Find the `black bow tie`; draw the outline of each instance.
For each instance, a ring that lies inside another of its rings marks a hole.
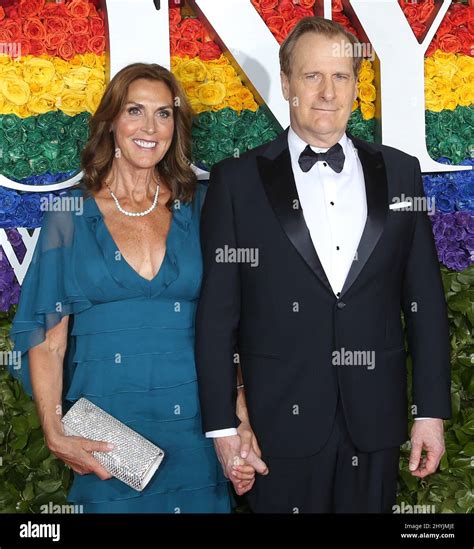
[[[314,152],[308,144],[300,155],[298,162],[302,171],[307,173],[317,161],[325,161],[335,172],[340,173],[342,170],[344,165],[345,157],[342,147],[338,142],[327,151],[319,153]]]

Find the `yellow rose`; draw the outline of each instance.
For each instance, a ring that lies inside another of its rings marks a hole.
[[[88,112],[92,113],[92,114],[96,112],[105,90],[105,85],[97,81],[89,83],[86,89],[86,108]]]
[[[242,83],[239,77],[235,77],[235,78],[227,82],[226,83],[227,96],[233,96],[237,94],[240,90],[242,87]]]
[[[458,69],[461,73],[462,74],[468,74],[474,72],[474,57],[470,57],[465,55],[459,55],[457,58],[457,65]]]
[[[43,114],[50,111],[55,110],[55,106],[57,98],[58,97],[54,95],[49,93],[39,93],[31,96],[28,102],[28,108],[32,114]]]
[[[458,98],[458,102],[460,106],[470,106],[474,101],[474,86],[471,84],[464,84],[457,90]]]
[[[229,65],[230,63],[226,56],[223,54],[221,54],[219,58],[211,60],[206,62],[209,65]]]
[[[458,101],[457,93],[453,92],[450,92],[441,97],[443,109],[446,109],[453,110],[457,107]]]
[[[254,98],[252,92],[247,88],[243,86],[242,86],[239,91],[238,90],[237,97],[243,102],[250,101],[254,101]]]
[[[27,105],[26,104],[24,105],[19,105],[21,106],[13,105],[12,104],[12,108],[10,112],[12,114],[14,114],[21,118],[26,118],[28,117],[32,114],[29,110]]]
[[[256,100],[250,99],[252,100],[247,100],[243,102],[242,107],[244,109],[246,109],[255,112],[258,108],[258,104],[254,101]]]
[[[56,106],[62,111],[70,116],[73,116],[87,110],[86,109],[86,100],[85,93],[75,91],[71,90],[67,90],[62,96],[58,98],[56,102]]]
[[[81,91],[85,90],[90,74],[90,70],[86,67],[80,67],[78,68],[73,68],[63,77],[66,87],[72,90],[77,91]]]
[[[443,62],[436,62],[435,67],[436,65],[436,77],[440,77],[445,78],[449,80],[458,70],[455,58],[454,60],[447,60]]]
[[[89,83],[93,81],[95,82],[99,82],[103,84],[105,84],[105,75],[104,71],[97,68],[92,68],[90,70],[88,82]]]
[[[433,57],[436,63],[437,62],[446,62],[444,61],[455,62],[456,60],[456,55],[453,53],[448,53],[443,51],[439,49],[437,49],[434,54]]]
[[[179,80],[184,83],[189,82],[203,82],[207,79],[208,72],[206,67],[202,61],[198,59],[191,59],[184,62],[177,68],[176,75]]]
[[[368,120],[374,118],[375,112],[375,106],[373,103],[369,103],[362,101],[360,107],[361,105],[361,111],[363,119]]]
[[[59,78],[55,78],[50,84],[43,89],[43,92],[47,92],[52,94],[56,96],[58,96],[62,94],[65,88],[65,85],[63,80]]]
[[[429,79],[434,77],[437,73],[437,69],[435,61],[433,57],[429,57],[425,59],[424,66],[424,73],[425,79]]]
[[[209,66],[208,69],[209,79],[210,79],[217,82],[225,83],[226,77],[225,78],[225,73],[222,66]]]
[[[372,82],[374,79],[374,71],[371,67],[363,66],[362,66],[360,71],[358,77],[359,82]]]
[[[28,101],[30,97],[30,89],[27,83],[18,77],[13,77],[13,75],[8,75],[8,77],[4,77],[0,82],[0,90],[8,102],[17,105],[25,105]]]
[[[441,112],[443,109],[443,104],[440,97],[434,94],[429,97],[425,97],[425,107],[429,110],[435,112]]]
[[[201,103],[198,98],[194,97],[190,97],[189,100],[191,107],[196,114],[207,111],[208,110],[206,106]]]
[[[175,72],[176,70],[184,61],[189,60],[189,57],[184,57],[184,58],[177,56],[171,56],[170,61],[170,67],[172,72]]]
[[[237,75],[237,73],[235,69],[232,65],[226,65],[222,67],[225,75],[226,80],[230,80],[236,77]]]
[[[227,98],[227,102],[229,107],[236,111],[240,111],[243,107],[242,102],[236,95],[234,95]]]
[[[202,104],[210,106],[214,106],[218,105],[222,103],[226,95],[226,89],[224,85],[220,82],[209,82],[201,85],[197,90],[198,98]]]
[[[91,52],[87,52],[81,56],[82,62],[82,66],[86,66],[91,68],[95,68],[96,66],[96,60],[97,56]]]
[[[359,104],[358,100],[356,99],[355,99],[352,105],[352,111],[354,111],[358,108]]]
[[[70,66],[67,61],[61,58],[54,57],[56,58],[52,58],[52,62],[58,75],[63,75],[67,73],[70,69]]]
[[[228,107],[228,105],[227,101],[224,101],[218,104],[210,106],[210,110],[214,112],[222,110],[224,108]]]
[[[200,84],[195,82],[191,82],[184,85],[184,90],[188,98],[195,97],[197,97],[197,90],[200,85]]]
[[[46,86],[54,77],[56,72],[54,64],[49,60],[41,58],[29,58],[24,61],[23,66],[23,77],[26,83],[35,84],[41,86]]]
[[[358,86],[358,95],[361,101],[370,102],[376,100],[376,89],[374,85],[368,82],[360,82]]]
[[[0,55],[0,69],[3,67],[8,66],[12,66],[13,62],[13,58],[7,55]]]
[[[70,66],[77,67],[81,66],[82,64],[82,62],[81,55],[77,54],[69,61]]]

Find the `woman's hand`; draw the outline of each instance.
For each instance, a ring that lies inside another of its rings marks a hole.
[[[80,437],[61,434],[48,441],[48,446],[51,452],[75,472],[80,475],[94,473],[102,480],[106,480],[112,478],[111,474],[103,468],[100,464],[91,454],[92,451],[108,452],[114,449],[109,447],[107,442],[95,441]]]

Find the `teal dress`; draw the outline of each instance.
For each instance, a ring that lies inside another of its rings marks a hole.
[[[83,211],[51,211],[46,213],[36,248],[21,290],[20,301],[10,334],[16,350],[22,353],[21,367],[9,371],[21,381],[28,394],[32,396],[27,351],[44,340],[46,331],[60,321],[63,316],[69,315],[68,345],[64,362],[63,413],[80,397],[85,397],[165,450],[166,458],[144,491],[138,492],[117,479],[101,480],[95,474],[75,475],[67,501],[82,506],[85,513],[227,513],[231,511],[229,482],[224,476],[211,439],[207,439],[202,432],[194,354],[194,321],[202,274],[202,265],[199,235],[199,218],[206,187],[200,183],[193,202],[177,204],[172,209],[172,222],[167,238],[165,258],[157,275],[150,281],[139,275],[120,254],[93,196],[82,201]],[[84,196],[80,188],[68,193],[75,200]]]

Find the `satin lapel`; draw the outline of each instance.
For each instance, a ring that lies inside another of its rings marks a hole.
[[[314,273],[332,294],[331,287],[312,242],[309,231],[305,222],[302,209],[299,205],[299,199],[292,169],[287,139],[287,131],[284,131],[276,140],[272,142],[262,155],[257,158],[260,175],[269,201],[283,229],[290,241]]]
[[[388,208],[388,199],[387,176],[384,161],[381,152],[372,149],[369,144],[349,135],[355,146],[362,165],[364,175],[367,204],[367,219],[357,252],[342,289],[340,299],[345,295],[360,274],[371,255],[382,234],[387,216]]]

